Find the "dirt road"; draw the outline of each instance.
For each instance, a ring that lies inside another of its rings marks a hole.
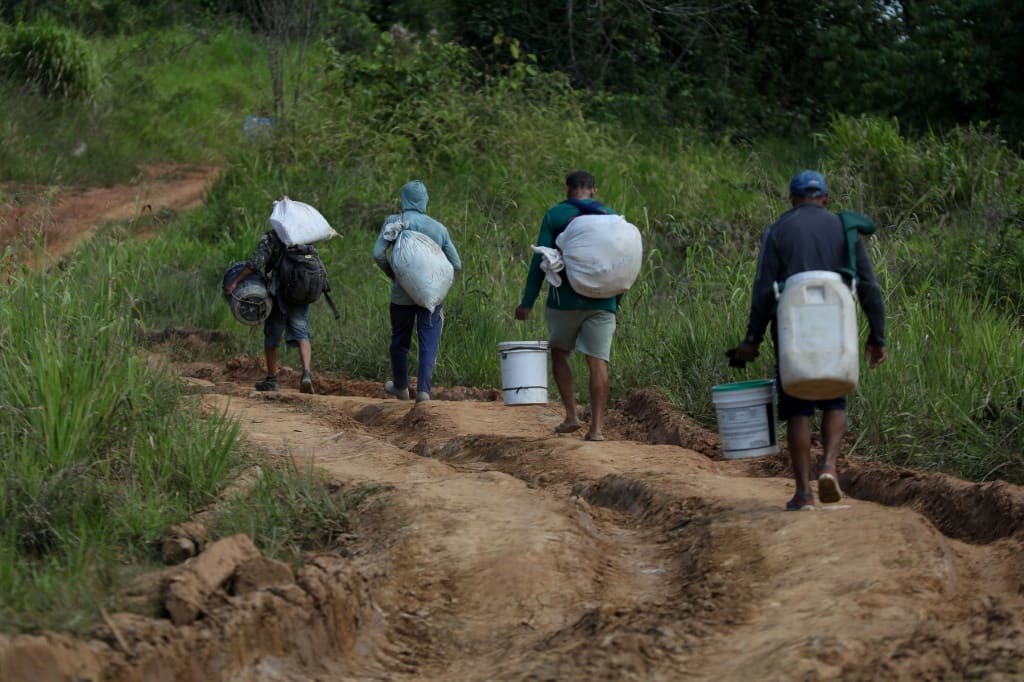
[[[56,187],[8,184],[0,188],[0,247],[15,244],[20,245],[19,261],[36,260],[30,241],[39,235],[45,242],[47,263],[36,263],[42,265],[54,262],[90,236],[96,228],[108,222],[158,218],[166,211],[190,210],[201,204],[210,185],[221,171],[218,167],[163,164],[142,168],[133,183],[106,187]]]
[[[304,396],[289,388],[276,395],[249,391],[256,371],[194,364],[181,370],[203,389],[208,408],[237,416],[246,438],[269,456],[312,461],[339,481],[385,483],[384,502],[342,551],[312,557],[296,575],[255,591],[210,602],[199,620],[188,625],[118,613],[90,644],[58,637],[0,640],[0,663],[27,679],[197,680],[729,680],[1020,679],[1024,674],[1024,570],[1020,554],[1022,491],[1004,484],[976,486],[937,476],[850,466],[842,479],[863,497],[902,495],[921,511],[852,499],[816,512],[788,513],[780,509],[791,491],[779,457],[735,462],[717,460],[716,436],[694,428],[651,393],[634,393],[613,412],[609,434],[621,439],[592,444],[576,436],[552,436],[561,415],[556,405],[507,407],[496,401],[437,400],[419,405],[385,398],[380,388],[318,376],[324,395]],[[932,494],[975,511],[975,519],[944,517]],[[649,440],[682,441],[706,452]],[[987,521],[977,509],[997,509]],[[53,674],[55,659],[68,676]]]
[[[551,434],[561,415],[556,405],[505,407],[487,390],[435,390],[435,401],[418,405],[386,398],[380,387],[319,375],[319,395],[253,393],[254,363],[223,366],[197,364],[176,368],[212,410],[226,410],[239,419],[243,435],[266,456],[313,463],[343,484],[370,482],[387,485],[341,548],[308,558],[297,571],[252,556],[251,544],[231,539],[202,546],[200,556],[156,576],[141,588],[158,601],[188,585],[184,608],[160,618],[113,612],[90,639],[58,635],[0,637],[0,681],[234,680],[256,682],[315,680],[813,680],[1024,679],[1024,492],[1004,483],[975,485],[939,476],[849,463],[840,478],[851,496],[820,511],[788,514],[780,509],[792,490],[783,456],[736,462],[721,461],[717,436],[695,426],[649,391],[632,393],[611,411],[606,443]],[[143,187],[83,191],[47,202],[50,258],[60,256],[102,220],[129,219],[145,207],[187,208],[200,200],[213,169],[165,170]],[[2,208],[0,237],[10,239],[12,226],[29,224],[25,205]]]

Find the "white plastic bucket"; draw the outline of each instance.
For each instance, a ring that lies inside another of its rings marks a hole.
[[[748,458],[777,453],[779,449],[778,445],[774,404],[774,380],[755,380],[712,386],[712,397],[716,410],[724,457],[728,459]]]
[[[547,404],[548,400],[548,376],[547,365],[548,343],[544,341],[510,341],[497,344],[501,367],[503,397],[505,405]]]
[[[857,321],[855,301],[850,289],[838,273],[826,271],[809,271],[793,275],[786,280],[777,307],[779,372],[782,389],[789,395],[806,400],[831,399],[845,396],[856,387],[859,376],[859,359]]]

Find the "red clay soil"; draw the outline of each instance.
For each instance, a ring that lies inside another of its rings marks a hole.
[[[314,680],[581,680],[1024,680],[1024,489],[1004,483],[972,484],[946,476],[847,462],[840,477],[847,495],[841,502],[798,514],[781,510],[792,489],[783,455],[736,462],[721,459],[718,439],[681,414],[654,391],[633,391],[612,409],[604,443],[552,433],[562,416],[559,404],[505,407],[494,389],[438,388],[425,404],[387,398],[380,384],[318,374],[316,396],[298,393],[294,370],[284,369],[282,392],[260,393],[251,390],[263,367],[255,358],[241,357],[225,363],[182,364],[171,368],[212,413],[230,413],[247,442],[267,459],[314,465],[339,486],[377,484],[383,489],[357,509],[355,530],[327,551],[306,554],[297,567],[270,560],[245,535],[211,541],[206,533],[213,509],[169,530],[161,547],[170,566],[131,584],[120,608],[83,636],[49,633],[0,636],[0,680],[107,682],[243,680],[254,682]],[[166,330],[142,337],[150,343],[216,344],[215,332]]]
[[[32,259],[31,242],[37,235],[45,239],[47,264],[55,262],[91,235],[96,228],[108,222],[134,220],[147,216],[157,216],[166,211],[188,210],[201,205],[211,184],[222,171],[218,167],[163,164],[144,167],[131,184],[88,188],[6,185],[0,195],[7,198],[0,206],[0,247],[18,243],[25,249],[22,255]]]
[[[0,678],[35,680],[419,680],[1020,679],[1024,674],[1024,570],[1020,559],[1024,490],[1005,484],[979,484],[879,467],[849,469],[842,478],[851,496],[807,514],[782,512],[791,482],[665,440],[679,439],[705,447],[715,441],[652,392],[633,392],[612,409],[610,440],[598,444],[551,433],[561,416],[558,404],[506,407],[496,400],[436,400],[419,405],[382,396],[379,385],[317,375],[318,389],[353,386],[355,395],[301,395],[292,386],[271,395],[250,390],[261,369],[256,359],[239,358],[223,365],[197,363],[177,369],[211,410],[235,415],[248,441],[268,457],[311,462],[341,484],[377,483],[386,487],[361,514],[355,535],[331,551],[308,556],[297,569],[264,558],[245,537],[195,544],[199,553],[151,581],[149,598],[163,604],[162,617],[113,612],[91,635],[79,639],[53,634],[0,638]],[[860,499],[875,494],[885,505]]]

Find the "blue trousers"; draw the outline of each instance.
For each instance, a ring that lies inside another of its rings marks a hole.
[[[444,319],[442,306],[438,305],[432,314],[425,308],[413,305],[404,305],[390,304],[390,315],[392,331],[390,347],[390,355],[394,386],[399,389],[408,387],[409,383],[408,355],[410,350],[414,324],[417,332],[418,346],[417,392],[430,392],[432,375],[440,345]]]

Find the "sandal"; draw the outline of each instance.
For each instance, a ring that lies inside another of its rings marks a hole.
[[[565,434],[572,433],[582,428],[582,422],[571,422],[565,421],[554,427],[554,432],[558,434]]]
[[[838,476],[835,467],[824,467],[818,477],[818,491],[819,499],[824,503],[834,503],[839,502],[842,498],[842,492],[838,482]]]
[[[787,502],[786,507],[786,511],[812,511],[815,509],[814,504],[813,494],[809,492],[804,493],[796,493],[792,499]]]
[[[600,434],[593,434],[589,433],[585,436],[584,440],[589,441],[603,441],[606,439]]]

